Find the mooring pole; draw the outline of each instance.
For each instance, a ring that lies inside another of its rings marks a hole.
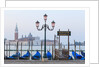
[[[4,42],[4,58],[5,56],[5,40]]]
[[[60,47],[61,45],[60,49],[62,50],[62,41],[61,43]]]
[[[17,54],[18,52],[18,40],[17,42]],[[18,55],[18,59],[19,61],[19,57]]]
[[[8,44],[6,44],[6,56],[8,56]]]
[[[49,53],[50,51],[50,44],[49,46]]]
[[[22,41],[21,43],[21,57],[22,55]]]
[[[75,61],[76,59],[76,48],[75,41],[74,39],[74,44],[75,50],[74,48],[75,52],[74,55],[75,53]]]
[[[53,59],[53,43],[52,45],[52,61]]]
[[[30,41],[28,42],[29,46],[29,52],[30,50]]]
[[[17,42],[17,54],[18,52],[18,40]]]
[[[80,41],[79,43],[79,55],[80,53]]]
[[[43,42],[41,40],[41,61],[42,59],[42,44]]]
[[[31,42],[30,44],[31,41],[27,42],[29,43],[29,53],[30,51],[30,46]],[[31,60],[31,56],[30,55],[29,60]]]
[[[64,48],[65,50],[65,46],[64,44]]]
[[[56,40],[56,35],[54,35],[54,48],[55,50]]]
[[[54,35],[54,46],[53,51],[54,55],[53,53],[53,60],[55,57],[55,50],[56,46],[55,48],[56,44],[56,35]]]
[[[59,57],[61,52],[60,49],[60,34],[59,36]],[[59,31],[60,33],[60,28]]]
[[[32,52],[33,40],[31,43],[31,59],[32,57]]]
[[[9,43],[9,58],[10,56],[10,41]]]
[[[68,30],[68,56],[69,54],[69,28]]]
[[[60,34],[59,36],[59,51],[60,49]],[[59,31],[60,33],[60,28]]]

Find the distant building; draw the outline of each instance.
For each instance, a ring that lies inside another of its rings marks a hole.
[[[14,40],[10,40],[4,39],[5,44],[9,44],[10,43],[12,45],[16,45],[17,44],[17,40],[20,45],[22,42],[22,45],[28,45],[29,43],[30,40],[32,42],[33,40],[33,44],[36,45],[40,44],[41,42],[40,37],[33,37],[31,33],[30,32],[28,36],[25,35],[25,37],[23,37],[23,34],[21,38],[18,38],[18,26],[16,25],[14,36]]]
[[[75,45],[85,45],[85,41],[83,42],[75,42]]]
[[[15,40],[18,40],[18,28],[16,23],[15,34]]]
[[[54,44],[54,40],[46,40],[46,45],[50,46],[50,45]],[[44,46],[44,40],[41,40],[43,43]]]
[[[10,40],[4,39],[5,44],[7,45],[8,43],[8,46],[10,42],[10,45],[16,45],[17,44],[17,40],[19,45],[22,43],[22,45],[29,45],[30,40],[32,43],[33,41],[33,45],[41,45],[41,41],[43,41],[43,46],[44,44],[44,40],[40,40],[40,37],[36,36],[38,37],[33,37],[31,33],[30,32],[28,36],[25,35],[25,37],[23,37],[23,34],[21,38],[18,37],[18,27],[16,23],[16,26],[14,36],[14,40]],[[54,40],[47,40],[46,43],[46,45],[50,45],[54,44]]]

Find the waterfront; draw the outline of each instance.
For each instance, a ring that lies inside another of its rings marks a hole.
[[[46,61],[36,60],[6,60],[5,59],[4,64],[85,64],[85,60],[50,60]]]
[[[15,10],[14,14],[5,11],[5,19],[9,21],[5,21],[5,26],[4,51],[4,63],[7,64],[85,64],[85,33],[84,14],[85,14],[83,10],[81,11],[67,10],[63,10],[59,11],[59,10],[46,10],[46,12],[47,14],[42,15],[45,11],[43,11],[43,13],[38,12],[38,10],[34,12],[34,10],[32,10],[32,14],[29,9],[29,12],[25,11],[22,13],[21,14],[18,10],[18,14]],[[13,24],[15,25],[16,14],[19,15],[17,19],[19,19],[18,18],[22,20],[22,16],[21,18],[20,16],[26,15],[25,23],[22,22],[22,21],[16,20],[18,21],[18,25],[16,22],[16,26],[10,28],[8,24]],[[39,16],[42,17],[44,17],[44,24],[40,22],[43,22],[43,21],[38,20],[40,19]],[[7,19],[13,19],[11,18],[15,18],[13,23],[9,23],[11,22]],[[55,13],[55,11],[57,12],[56,14],[49,14],[54,12]],[[37,31],[42,31],[44,28],[44,33]],[[32,17],[28,17],[27,15],[32,16],[30,15],[34,15]],[[7,17],[9,16],[8,14],[12,15],[12,17]],[[27,24],[26,20],[31,23],[29,23]],[[50,19],[49,21],[47,21],[47,16],[49,20]],[[71,14],[75,12],[75,15],[73,14]],[[78,18],[75,16],[80,16]],[[73,19],[73,21],[69,21]],[[50,23],[51,21],[51,25],[50,27]],[[65,19],[66,17],[67,19],[67,20]],[[81,20],[79,20],[80,17]],[[32,21],[28,21],[30,20],[32,20]],[[50,18],[55,18],[53,19]],[[41,25],[41,24],[42,24],[42,28]],[[53,32],[48,32],[51,31]],[[64,36],[63,38],[61,37]],[[33,20],[34,18],[34,22]],[[21,25],[21,21],[22,23]],[[81,25],[80,23],[81,21]],[[15,27],[15,31],[14,29]],[[12,28],[12,32],[11,30]],[[81,54],[82,52],[82,56]],[[24,13],[26,14],[23,14]],[[62,17],[59,17],[60,16]],[[38,19],[35,19],[36,18]],[[13,34],[15,35],[12,35]],[[65,44],[67,45],[64,45]]]
[[[32,54],[31,54],[33,56],[35,54],[37,50],[40,52],[41,55],[41,46],[32,46]],[[16,53],[16,46],[13,45],[10,46],[10,56]],[[26,47],[25,45],[22,46],[22,55],[26,54],[27,50],[29,50],[29,46],[27,45]],[[47,46],[46,48],[47,48],[46,51],[50,51],[50,53],[52,54],[52,46]],[[70,46],[70,54],[69,54],[70,56],[74,57],[72,56],[72,50],[75,50],[74,46]],[[5,54],[6,56],[9,56],[9,49],[8,49],[8,51],[5,49]],[[78,54],[81,54],[81,53],[79,53],[79,46],[76,46],[76,51]],[[80,50],[83,50],[85,52],[85,46],[80,46]],[[18,46],[18,50],[21,53],[21,46],[20,45]],[[43,50],[44,50],[44,46],[42,46],[42,56],[43,56],[44,52]],[[65,46],[65,49],[68,49],[68,46]],[[56,46],[56,49],[58,49],[59,48],[59,46]],[[64,46],[61,47],[63,50]],[[30,49],[30,52],[31,52],[31,49]],[[9,45],[8,48],[9,48]],[[6,48],[6,47],[5,47]],[[31,47],[30,47],[31,48]]]

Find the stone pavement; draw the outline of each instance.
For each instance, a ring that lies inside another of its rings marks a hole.
[[[46,61],[36,60],[4,60],[4,64],[85,64],[85,60],[50,60]]]

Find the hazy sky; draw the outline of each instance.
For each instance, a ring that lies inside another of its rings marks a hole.
[[[67,31],[69,27],[70,32],[71,30],[70,43],[74,43],[74,40],[78,41],[82,41],[81,42],[85,40],[85,11],[83,10],[5,10],[4,17],[5,15],[4,33],[5,33],[4,36],[6,38],[12,40],[14,39],[14,36],[16,24],[16,22],[18,26],[19,38],[21,38],[23,34],[24,38],[26,34],[27,37],[29,33],[33,33],[32,34],[34,37],[39,35],[40,39],[44,39],[44,30],[40,31],[39,32],[36,28],[36,24],[34,23],[38,20],[40,23],[39,28],[41,28],[44,23],[43,15],[46,13],[48,15],[47,20],[47,24],[48,24],[50,28],[52,28],[51,26],[51,22],[54,20],[56,24],[55,23],[55,27],[53,31],[48,31],[47,29],[47,39],[54,39],[54,34],[58,35],[57,34],[57,32],[59,29],[63,31]],[[68,43],[67,41],[68,37],[66,36],[61,36],[61,41],[63,44],[67,44]]]

